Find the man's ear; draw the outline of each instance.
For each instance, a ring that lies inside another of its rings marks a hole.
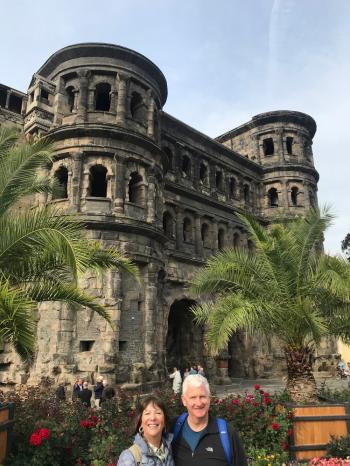
[[[184,395],[181,395],[181,399],[184,406],[186,407],[186,403]]]

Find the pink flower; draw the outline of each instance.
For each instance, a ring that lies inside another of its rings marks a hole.
[[[254,387],[255,390],[259,390],[260,389],[260,385],[258,384],[257,383]]]
[[[233,399],[232,402],[233,405],[238,405],[239,404],[239,400],[237,399]]]

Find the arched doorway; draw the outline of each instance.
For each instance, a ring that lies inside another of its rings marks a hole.
[[[196,325],[193,321],[193,315],[189,309],[197,302],[187,299],[183,299],[174,302],[170,308],[168,320],[168,329],[166,341],[166,362],[168,370],[175,366],[181,369],[183,369],[193,364],[203,363],[203,328]]]

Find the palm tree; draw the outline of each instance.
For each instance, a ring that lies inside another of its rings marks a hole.
[[[90,268],[99,271],[113,268],[130,273],[138,280],[137,266],[115,249],[102,249],[100,245],[87,239],[85,235],[83,223],[73,216],[65,216],[50,206],[38,207],[29,207],[28,196],[42,192],[52,192],[56,187],[48,179],[40,178],[38,172],[52,162],[52,146],[48,141],[40,140],[32,144],[25,143],[14,129],[1,128],[0,133],[0,315],[0,338],[12,343],[22,358],[26,359],[33,355],[35,344],[35,329],[33,313],[38,303],[46,301],[61,301],[73,307],[82,306],[87,307],[96,312],[110,322],[108,311],[93,298],[78,288],[78,277]]]
[[[193,294],[197,296],[205,296],[207,301],[194,307],[195,320],[208,328],[206,336],[209,347],[213,354],[226,347],[230,338],[238,329],[242,329],[253,335],[259,334],[266,338],[277,337],[281,343],[285,355],[287,367],[287,390],[292,400],[297,401],[303,400],[314,401],[317,397],[317,389],[312,370],[314,351],[322,337],[331,335],[349,340],[350,330],[350,264],[342,257],[332,257],[323,253],[321,245],[326,228],[331,224],[332,216],[326,207],[321,214],[318,210],[310,210],[305,217],[279,223],[266,229],[250,216],[238,215],[247,228],[250,238],[255,242],[256,250],[253,254],[245,250],[231,249],[219,253],[208,261],[207,265],[195,275],[191,288]]]

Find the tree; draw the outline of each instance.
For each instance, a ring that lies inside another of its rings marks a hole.
[[[35,329],[33,315],[38,303],[46,301],[61,301],[75,308],[82,306],[90,308],[110,322],[108,311],[92,297],[78,288],[78,278],[89,269],[93,269],[97,272],[112,268],[129,273],[138,279],[137,267],[115,249],[102,249],[100,245],[87,239],[83,223],[73,216],[66,216],[56,210],[52,206],[32,207],[25,202],[29,195],[42,192],[51,192],[57,188],[48,178],[40,178],[38,172],[52,162],[52,145],[43,139],[31,144],[26,143],[15,130],[2,128],[0,132],[0,313],[0,338],[11,342],[22,358],[26,359],[33,355],[35,344]],[[19,208],[23,204],[28,206]]]
[[[350,233],[347,233],[347,234],[344,239],[341,243],[341,247],[342,251],[346,254],[348,261],[350,261]]]
[[[322,337],[331,335],[348,340],[350,333],[350,265],[345,259],[324,254],[321,247],[324,233],[331,222],[332,217],[327,208],[321,213],[317,210],[310,210],[305,217],[274,225],[266,229],[250,216],[238,215],[247,228],[250,238],[255,243],[256,251],[252,253],[246,250],[232,249],[221,252],[209,260],[206,266],[195,275],[191,288],[193,294],[197,296],[206,295],[207,301],[194,307],[195,320],[201,324],[206,324],[208,329],[206,336],[209,347],[213,354],[226,347],[230,338],[238,329],[242,329],[253,335],[261,335],[266,338],[277,337],[282,344],[287,366],[287,390],[292,400],[297,401],[301,400],[314,401],[317,397],[317,389],[312,370],[314,351]]]

